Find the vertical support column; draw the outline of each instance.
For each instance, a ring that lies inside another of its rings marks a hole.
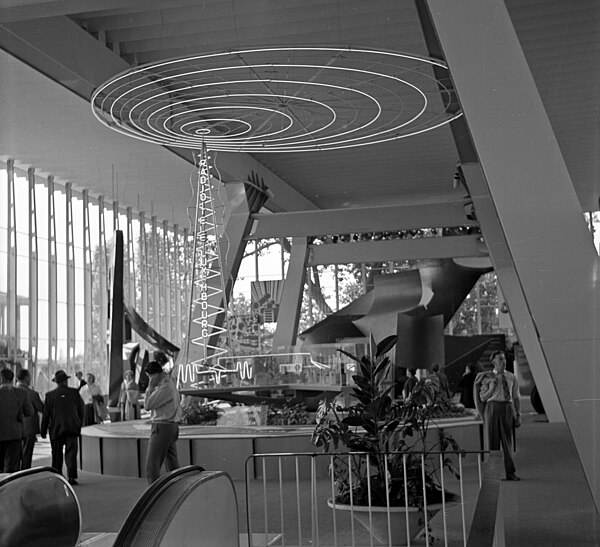
[[[546,375],[554,384],[597,508],[600,504],[600,379],[598,372],[600,300],[597,281],[600,264],[567,168],[504,3],[499,0],[469,0],[449,3],[444,0],[428,0],[427,4],[448,65],[481,166],[480,184],[470,194],[489,206],[482,219],[477,205],[476,210],[502,290],[513,313],[513,299],[523,303],[523,313],[532,329],[522,342],[535,378]],[[471,190],[471,178],[476,179],[476,165],[463,172]],[[530,347],[534,350],[536,361],[531,360]]]
[[[93,328],[92,281],[93,277],[92,270],[92,258],[91,235],[89,192],[84,189],[83,194],[83,230],[84,282],[84,360],[86,364],[91,363],[92,358],[93,336]]]
[[[8,356],[9,360],[16,360],[18,346],[19,346],[17,322],[18,316],[17,277],[17,248],[16,225],[15,184],[14,164],[13,160],[8,160],[7,165],[8,201],[7,205],[8,209],[8,227],[7,236],[8,240],[7,271],[7,322],[8,344]]]
[[[67,315],[66,319],[67,323],[67,367],[69,370],[74,356],[75,342],[75,270],[73,220],[72,199],[72,186],[70,182],[65,185],[66,213],[66,273]]]
[[[57,260],[56,237],[55,203],[54,190],[54,177],[49,175],[48,180],[48,335],[49,351],[48,353],[49,365],[55,365],[57,358]]]
[[[108,291],[107,268],[108,262],[106,238],[105,227],[105,205],[104,196],[98,197],[99,217],[99,238],[98,243],[100,251],[99,256],[100,263],[98,270],[99,274],[100,296],[100,330],[99,337],[101,348],[101,362],[108,367],[108,338],[107,334],[108,326]]]
[[[29,259],[29,345],[28,350],[30,358],[30,362],[34,372],[31,373],[32,379],[36,379],[35,369],[37,362],[38,336],[38,271],[39,263],[38,248],[37,225],[37,218],[35,192],[35,172],[34,168],[29,168],[27,173],[28,181],[28,202],[29,208],[28,227]]]
[[[308,238],[292,238],[292,248],[287,273],[284,284],[277,324],[273,339],[273,351],[277,348],[286,348],[295,346],[300,314],[309,248]]]
[[[168,221],[164,220],[162,225],[163,233],[162,259],[163,269],[164,301],[164,309],[161,310],[161,315],[165,318],[164,335],[171,341],[173,336],[171,319],[172,317],[171,299],[172,283],[172,273],[173,257],[176,257],[176,253],[172,252],[169,237]]]

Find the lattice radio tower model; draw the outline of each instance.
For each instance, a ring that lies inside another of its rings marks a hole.
[[[198,158],[198,171],[194,228],[193,233],[192,290],[190,299],[187,336],[185,341],[183,357],[178,366],[177,385],[187,384],[196,388],[198,373],[211,362],[228,351],[216,345],[219,335],[226,333],[226,329],[213,321],[217,316],[225,314],[225,296],[222,261],[220,252],[219,237],[211,188],[207,148],[203,141]]]

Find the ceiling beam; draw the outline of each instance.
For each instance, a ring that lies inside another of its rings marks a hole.
[[[273,214],[256,214],[252,216],[255,222],[252,232],[246,239],[266,239],[280,237],[319,236],[349,233],[361,233],[410,229],[455,227],[477,225],[477,221],[466,217],[471,200],[462,200],[455,202],[416,204],[309,211],[289,212]]]
[[[0,25],[0,47],[19,59],[86,100],[89,101],[95,88],[114,75],[127,69],[131,66],[66,16],[48,18]],[[271,190],[272,195],[266,207],[275,211],[316,209],[315,205],[250,155],[243,153],[219,153],[221,163],[218,167],[222,174],[224,182],[235,182],[246,181],[252,172],[256,173]],[[191,150],[164,147],[191,163]]]
[[[74,14],[95,13],[112,10],[117,13],[121,12],[142,11],[164,8],[164,0],[0,0],[0,23],[5,23],[37,19]],[[169,0],[170,6],[198,6],[198,0]]]
[[[424,238],[358,242],[352,243],[311,245],[307,266],[338,264],[352,264],[398,260],[413,260],[441,258],[458,258],[487,256],[487,248],[480,235],[470,235],[466,236],[459,236]]]

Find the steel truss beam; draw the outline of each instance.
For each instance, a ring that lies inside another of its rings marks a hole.
[[[470,213],[471,199],[454,202],[396,205],[392,206],[288,212],[272,214],[253,214],[255,225],[247,239],[266,239],[278,237],[304,237],[330,235],[346,233],[357,233],[395,231],[409,229],[436,228],[477,225],[476,219],[466,217]]]

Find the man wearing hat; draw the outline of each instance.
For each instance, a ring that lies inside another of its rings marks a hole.
[[[57,370],[52,380],[57,384],[56,388],[46,394],[41,429],[41,435],[44,439],[49,430],[52,458],[52,466],[57,472],[62,473],[63,463],[63,447],[64,451],[64,458],[67,469],[67,476],[69,483],[73,485],[77,485],[77,464],[78,442],[84,415],[84,405],[77,389],[68,387],[69,376],[62,370]]]
[[[167,472],[179,468],[176,444],[179,433],[179,424],[181,417],[180,395],[170,374],[163,372],[162,365],[156,361],[151,361],[145,371],[150,379],[145,395],[144,408],[152,412],[152,423],[146,462],[146,471],[147,479],[150,484],[159,478],[161,467],[164,461]]]

